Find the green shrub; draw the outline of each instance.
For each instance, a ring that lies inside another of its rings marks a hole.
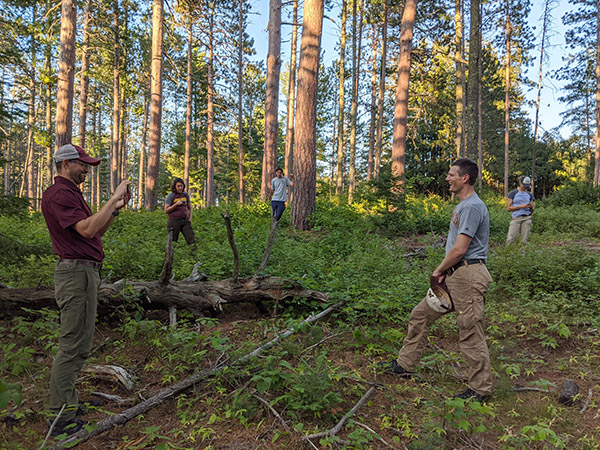
[[[551,195],[547,202],[553,206],[570,206],[579,205],[600,206],[600,187],[593,187],[592,183],[571,182],[562,186],[555,192]]]

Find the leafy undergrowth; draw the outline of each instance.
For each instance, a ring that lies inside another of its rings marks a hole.
[[[299,280],[307,287],[330,293],[332,303],[343,302],[331,315],[314,325],[301,324],[304,318],[328,307],[298,299],[277,306],[276,313],[265,317],[252,305],[227,305],[219,318],[198,318],[180,311],[176,329],[169,326],[167,313],[117,310],[109,317],[99,317],[90,364],[121,365],[136,377],[131,392],[118,383],[83,372],[78,384],[81,400],[92,400],[96,391],[139,402],[199,371],[220,365],[227,366],[190,389],[126,423],[77,446],[83,449],[235,449],[384,448],[413,449],[600,449],[600,255],[596,233],[600,223],[592,211],[585,213],[596,225],[562,231],[550,223],[535,227],[529,247],[503,246],[508,220],[500,207],[490,207],[493,233],[489,268],[495,280],[486,299],[486,325],[495,383],[494,396],[487,404],[450,399],[454,393],[465,390],[466,365],[458,350],[458,332],[453,314],[433,325],[428,346],[417,374],[410,379],[376,372],[376,362],[393,358],[402,344],[409,312],[425,291],[427,279],[443,255],[443,239],[447,225],[438,224],[438,210],[447,216],[451,205],[425,202],[410,207],[423,208],[435,217],[423,220],[421,233],[389,238],[389,230],[379,229],[385,221],[361,210],[340,207],[320,210],[313,231],[301,234],[281,227],[267,272]],[[45,437],[49,372],[56,343],[58,315],[47,309],[33,319],[14,318],[0,322],[1,343],[0,364],[0,449],[38,449]],[[108,265],[115,276],[152,279],[160,269],[162,239],[163,216],[131,213],[105,239]],[[227,277],[231,268],[229,251],[216,209],[194,215],[204,271],[215,279]],[[269,212],[256,206],[235,212],[234,225],[243,274],[249,275],[260,260]],[[43,273],[47,256],[36,218],[28,218],[36,232],[21,240],[36,252],[25,254],[18,246],[1,281],[17,286],[16,272],[28,274],[33,281],[36,268],[15,261],[39,261]],[[304,436],[332,429],[373,385],[378,389],[336,435],[306,440]],[[565,378],[577,381],[580,393],[573,406],[563,406],[556,400]],[[93,422],[127,409],[129,405],[106,401],[84,418]],[[232,363],[291,327],[296,332],[243,364]],[[176,277],[183,278],[190,272],[194,257],[184,245],[176,249]],[[559,223],[569,211],[549,207],[540,217]],[[410,220],[416,209],[397,220]]]

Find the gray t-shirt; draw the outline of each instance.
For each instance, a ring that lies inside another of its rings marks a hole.
[[[273,192],[272,201],[280,201],[287,202],[287,187],[291,186],[291,182],[289,178],[282,176],[281,178],[275,177],[272,181],[272,188]]]
[[[489,233],[489,214],[487,208],[475,192],[471,196],[459,202],[454,211],[452,217],[446,247],[446,255],[455,244],[458,234],[464,234],[472,238],[466,253],[463,259],[482,259],[487,260],[488,253]]]

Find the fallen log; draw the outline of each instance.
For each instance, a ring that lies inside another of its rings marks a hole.
[[[226,304],[241,303],[258,303],[266,301],[279,302],[296,298],[304,298],[321,302],[327,301],[327,294],[304,288],[298,282],[274,276],[255,276],[247,279],[238,279],[236,284],[230,279],[215,281],[197,281],[190,279],[167,283],[136,281],[127,282],[121,281],[114,283],[101,285],[98,295],[98,312],[100,316],[109,314],[117,307],[135,303],[148,310],[167,310],[171,306],[187,310],[196,315],[203,316],[217,316]],[[53,287],[40,287],[16,289],[0,288],[0,319],[17,315],[24,316],[32,315],[29,310],[39,310],[43,308],[57,309]]]

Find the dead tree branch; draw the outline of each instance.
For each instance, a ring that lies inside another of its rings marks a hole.
[[[306,324],[313,323],[324,317],[330,313],[342,303],[340,302],[322,311],[316,315],[311,315],[304,319],[299,326],[293,327],[278,335],[272,340],[255,349],[255,350],[237,359],[230,364],[224,363],[205,370],[200,371],[184,380],[161,391],[150,398],[135,406],[126,410],[121,413],[110,416],[96,424],[96,428],[90,432],[84,429],[76,433],[64,440],[57,443],[54,449],[61,449],[75,445],[88,440],[92,437],[117,426],[125,423],[139,415],[145,413],[156,406],[212,376],[213,376],[224,369],[246,361],[272,347],[280,341],[295,333],[302,328],[301,325]],[[365,395],[357,405],[345,417],[360,407],[369,398]]]
[[[237,284],[239,273],[239,258],[236,245],[234,239],[234,234],[232,228],[231,222],[231,218],[227,209],[225,212],[221,214],[225,222],[229,244],[230,244],[233,254],[233,272],[231,281],[233,284]]]
[[[268,263],[274,242],[278,223],[274,215],[271,215],[270,231],[269,234],[266,247],[263,256],[262,260],[257,270],[257,273],[260,273],[264,271]]]
[[[173,231],[169,230],[167,239],[166,244],[165,253],[165,257],[162,270],[157,283],[165,285],[169,284],[173,268]]]

